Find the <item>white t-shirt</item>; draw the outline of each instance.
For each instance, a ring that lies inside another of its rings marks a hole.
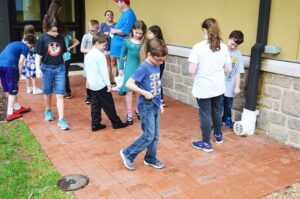
[[[225,81],[224,68],[225,64],[231,64],[231,60],[230,55],[228,49],[226,45],[222,43],[220,44],[221,50],[214,52],[209,48],[209,44],[207,40],[204,40],[194,45],[191,51],[188,61],[197,65],[196,73],[195,73],[193,86],[192,91],[193,96],[197,98],[202,98],[202,99],[215,97],[224,94],[225,90]]]

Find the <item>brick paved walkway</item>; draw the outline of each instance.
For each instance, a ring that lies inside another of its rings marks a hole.
[[[75,192],[78,197],[83,199],[96,198],[196,198],[258,198],[280,189],[290,184],[300,181],[300,151],[278,144],[262,135],[256,135],[249,137],[237,137],[231,130],[224,128],[224,144],[218,145],[213,142],[214,152],[206,153],[192,148],[191,143],[194,139],[199,139],[200,134],[197,109],[179,102],[167,98],[167,106],[161,118],[161,127],[158,157],[166,163],[166,169],[158,170],[143,165],[143,154],[139,155],[135,161],[137,167],[137,171],[130,171],[125,168],[119,155],[120,150],[134,141],[141,132],[139,123],[135,117],[134,125],[120,130],[113,130],[106,116],[103,116],[104,122],[109,127],[104,130],[97,132],[90,132],[90,107],[83,102],[85,90],[83,76],[71,76],[71,82],[74,98],[65,101],[65,115],[71,126],[71,130],[66,132],[60,130],[57,126],[57,121],[49,122],[44,121],[43,115],[44,109],[42,95],[35,96],[26,94],[24,81],[22,82],[19,96],[21,103],[32,107],[32,112],[24,115],[24,119],[47,155],[62,175],[76,174],[86,174],[90,179],[89,185],[83,189]],[[122,119],[126,119],[125,99],[114,92],[114,97],[118,113]],[[54,113],[57,117],[57,109],[53,106]]]

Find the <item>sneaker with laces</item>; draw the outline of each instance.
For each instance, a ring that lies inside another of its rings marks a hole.
[[[64,118],[60,119],[58,122],[58,126],[63,130],[69,130],[70,128],[67,122]]]
[[[233,128],[233,123],[230,117],[227,117],[223,119],[223,121],[228,128]]]
[[[22,117],[22,115],[21,114],[13,113],[14,114],[6,115],[6,119],[7,121],[11,121]]]
[[[53,121],[54,120],[54,116],[51,110],[49,109],[47,109],[44,114],[45,116],[45,120],[48,121]]]
[[[27,107],[21,106],[20,109],[16,110],[13,111],[14,114],[19,114],[28,112],[32,109],[29,107]]]
[[[34,91],[32,92],[34,95],[43,93],[43,90],[39,89],[40,88],[36,88],[32,90]]]
[[[222,134],[218,135],[216,135],[213,131],[213,135],[217,144],[219,144],[223,143],[223,141]]]
[[[162,161],[158,160],[157,159],[155,163],[150,163],[145,160],[144,159],[144,164],[147,166],[151,166],[157,169],[161,169],[165,167],[165,165]]]
[[[196,141],[192,142],[192,145],[194,148],[202,150],[206,152],[211,152],[213,151],[212,146],[210,143],[206,143],[203,141]]]
[[[126,157],[123,151],[123,148],[120,152],[120,155],[126,168],[130,170],[135,170],[136,168],[135,164]]]

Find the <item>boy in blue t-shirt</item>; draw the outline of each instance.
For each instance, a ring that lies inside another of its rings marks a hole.
[[[7,45],[4,49],[0,54],[0,77],[3,90],[6,93],[8,93],[8,103],[6,119],[7,121],[11,121],[18,118],[22,117],[21,113],[24,113],[30,111],[30,109],[20,105],[17,101],[18,85],[20,78],[20,74],[26,57],[28,53],[30,48],[34,46],[36,39],[34,35],[29,34],[24,36],[22,41],[13,42]]]
[[[238,48],[239,45],[243,43],[244,39],[244,36],[242,32],[238,30],[233,30],[229,36],[228,42],[227,44],[230,54],[232,62],[232,71],[229,73],[225,73],[225,85],[224,102],[223,121],[228,128],[233,128],[233,123],[231,117],[231,112],[233,103],[233,99],[240,91],[240,74],[244,72],[244,68],[242,55]]]
[[[157,146],[159,137],[160,115],[164,110],[163,106],[161,104],[161,93],[160,66],[164,61],[168,52],[166,45],[162,40],[155,38],[150,40],[146,43],[147,48],[146,52],[147,56],[146,60],[142,63],[129,79],[126,84],[126,87],[135,92],[140,94],[138,101],[138,107],[140,114],[141,127],[144,133],[132,144],[128,147],[120,151],[120,154],[123,160],[125,167],[132,171],[136,168],[133,162],[137,155],[145,149],[148,148],[144,160],[144,164],[159,169],[163,168],[165,166],[163,162],[157,159],[156,155],[157,151]]]

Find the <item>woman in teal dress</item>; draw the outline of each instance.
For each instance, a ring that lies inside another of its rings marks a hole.
[[[129,38],[124,40],[121,52],[120,60],[119,69],[120,76],[124,76],[124,78],[122,86],[120,89],[120,94],[122,95],[126,94],[127,117],[127,124],[132,125],[133,123],[132,99],[132,91],[130,90],[125,86],[127,81],[138,67],[140,63],[140,57],[139,57],[141,45],[142,45],[145,39],[145,35],[147,31],[147,28],[144,22],[139,20],[135,22],[130,34]],[[136,112],[138,116],[138,111],[136,108]]]

